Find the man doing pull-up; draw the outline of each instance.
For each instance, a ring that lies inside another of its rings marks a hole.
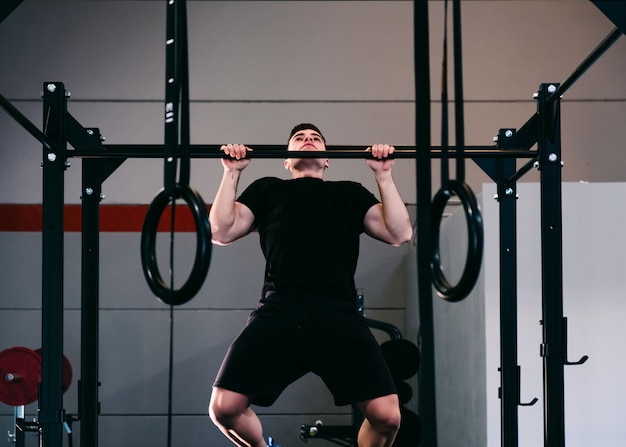
[[[251,314],[245,327],[231,345],[215,380],[208,411],[213,421],[235,445],[250,447],[266,447],[261,422],[249,405],[270,406],[288,385],[309,372],[319,375],[331,392],[337,405],[355,405],[365,418],[357,436],[359,447],[391,447],[400,425],[400,406],[395,386],[380,349],[365,319],[357,310],[354,278],[359,251],[359,237],[362,232],[394,246],[400,246],[412,238],[412,227],[407,210],[392,177],[393,160],[388,158],[394,151],[393,145],[377,144],[365,149],[372,154],[366,162],[373,172],[380,195],[380,201],[360,184],[350,181],[324,181],[322,177],[329,161],[322,154],[326,149],[325,138],[316,126],[306,123],[294,127],[288,141],[288,157],[283,166],[291,172],[291,180],[268,177],[257,179],[237,197],[237,186],[242,172],[251,161],[247,156],[252,149],[240,144],[223,145],[220,149],[231,158],[222,158],[223,176],[209,215],[214,244],[226,245],[258,229],[262,251],[266,260],[265,279],[259,305]],[[320,158],[298,158],[297,151],[320,151]]]

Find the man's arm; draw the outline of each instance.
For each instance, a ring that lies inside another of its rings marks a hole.
[[[237,188],[242,171],[249,164],[250,160],[245,158],[246,152],[250,149],[242,145],[230,145],[221,146],[221,150],[235,159],[221,159],[224,170],[222,179],[209,213],[212,235],[212,242],[219,245],[226,245],[248,234],[254,223],[254,215],[248,207],[236,201]]]
[[[393,246],[399,246],[411,240],[413,231],[409,215],[404,202],[400,196],[392,176],[394,161],[386,158],[395,151],[392,145],[374,145],[366,150],[371,150],[375,159],[367,160],[367,164],[374,172],[376,182],[378,186],[381,199],[381,203],[372,206],[366,214],[364,221],[366,233]]]

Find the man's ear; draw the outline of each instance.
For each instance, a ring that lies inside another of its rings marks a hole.
[[[291,171],[291,164],[289,159],[285,159],[283,163],[285,169]]]
[[[324,167],[326,170],[329,166],[329,160],[327,159],[326,158]]]

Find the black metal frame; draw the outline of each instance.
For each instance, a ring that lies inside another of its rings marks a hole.
[[[130,145],[112,146],[103,146],[98,137],[98,129],[83,129],[77,121],[67,112],[67,97],[62,83],[45,83],[44,88],[44,109],[53,114],[58,100],[65,101],[61,109],[66,118],[66,122],[58,125],[66,130],[66,142],[64,151],[55,151],[57,144],[44,144],[44,159],[50,153],[54,153],[53,159],[65,167],[67,159],[73,157],[83,157],[83,250],[82,327],[81,356],[82,360],[80,390],[81,445],[97,446],[97,416],[99,412],[97,367],[98,361],[97,333],[98,323],[98,209],[103,181],[128,158],[138,154],[139,157],[161,157],[163,152],[158,150],[159,146]],[[476,158],[521,156],[534,157],[532,152],[499,151],[494,147],[473,148]],[[365,158],[363,150],[355,151],[354,147],[331,147],[324,156],[348,158]],[[191,157],[222,157],[217,145],[191,147]],[[283,157],[286,152],[279,146],[257,147],[256,156],[271,158]],[[44,218],[49,213],[62,212],[63,202],[44,207]],[[416,153],[407,147],[400,147],[400,158],[416,158]],[[440,152],[440,148],[429,147],[427,159],[436,158]],[[54,132],[46,128],[46,134],[39,136],[40,140],[47,141]],[[63,184],[58,182],[55,197],[62,197]],[[299,156],[315,156],[319,157],[319,153],[299,153]],[[67,150],[67,142],[70,142],[75,149]],[[46,319],[53,320],[54,315],[45,315]],[[42,386],[51,386],[46,379]],[[49,168],[44,163],[44,172]],[[57,255],[62,258],[62,251]],[[60,211],[55,210],[60,205]],[[450,156],[456,155],[452,151]],[[50,168],[54,166],[51,161]],[[57,319],[57,324],[62,325]]]
[[[67,97],[63,83],[45,83],[44,90],[45,135],[52,143],[52,150],[44,146],[43,269],[43,311],[44,371],[62,371],[54,361],[62,358],[63,299],[61,266],[63,258],[62,231],[64,184],[63,178],[68,159],[79,154],[84,157],[83,176],[83,251],[81,371],[80,395],[81,445],[97,446],[98,380],[97,372],[98,306],[98,210],[102,183],[126,158],[99,143],[98,129],[83,129],[67,112]],[[504,149],[492,149],[492,159],[481,152],[475,161],[497,182],[501,203],[501,240],[506,241],[501,249],[501,271],[502,381],[503,446],[517,446],[517,407],[519,403],[519,367],[516,363],[515,266],[515,230],[514,199],[516,173],[514,169],[517,151]],[[562,326],[562,295],[560,274],[561,252],[549,244],[560,243],[560,223],[550,223],[551,239],[542,241],[543,262],[544,292],[544,329],[556,325],[561,340],[554,342],[548,339],[554,335],[547,332],[545,346],[551,345],[565,347]],[[545,125],[538,129],[539,151],[522,151],[526,157],[533,157],[549,165],[542,169],[541,183],[551,185],[542,188],[542,215],[561,211],[560,181],[560,133],[553,131],[560,117],[551,113]],[[60,446],[63,417],[62,396],[49,397],[45,390],[60,389],[61,377],[47,372],[43,377],[39,415],[44,445],[48,447]],[[546,404],[550,409],[546,414],[546,434],[563,432],[562,371],[562,358],[558,352],[546,355]],[[540,94],[538,100],[538,117],[545,116],[548,96]],[[508,129],[501,132],[504,137],[510,131],[513,137],[503,139],[508,142],[517,134]],[[554,85],[546,83],[540,91],[549,91]],[[82,149],[67,150],[67,142]],[[285,155],[282,151],[271,156],[276,157]],[[557,163],[553,159],[558,148]],[[422,351],[422,366],[426,364]],[[560,444],[549,441],[551,447]],[[547,217],[548,222],[554,222],[554,218]],[[429,430],[424,424],[424,434]]]

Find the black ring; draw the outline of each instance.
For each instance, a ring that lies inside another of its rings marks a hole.
[[[194,297],[201,288],[206,277],[210,265],[212,248],[211,241],[211,231],[206,206],[200,195],[190,186],[177,184],[174,189],[173,197],[163,188],[149,206],[144,222],[141,239],[141,258],[144,275],[152,292],[164,303],[170,305],[178,305],[186,303]],[[157,231],[161,216],[170,202],[181,197],[188,205],[193,215],[196,228],[197,244],[194,264],[187,281],[177,290],[171,289],[163,280],[160,273],[156,257],[156,243]]]
[[[479,276],[482,260],[484,235],[482,217],[477,204],[476,198],[471,189],[465,182],[461,183],[457,180],[449,180],[447,188],[440,189],[433,198],[431,223],[433,239],[433,251],[431,264],[432,282],[440,297],[451,302],[457,302],[467,297],[472,290]],[[440,226],[445,208],[450,198],[455,195],[459,198],[463,207],[466,219],[468,236],[468,248],[465,266],[461,278],[456,286],[451,285],[442,271],[439,247]]]

